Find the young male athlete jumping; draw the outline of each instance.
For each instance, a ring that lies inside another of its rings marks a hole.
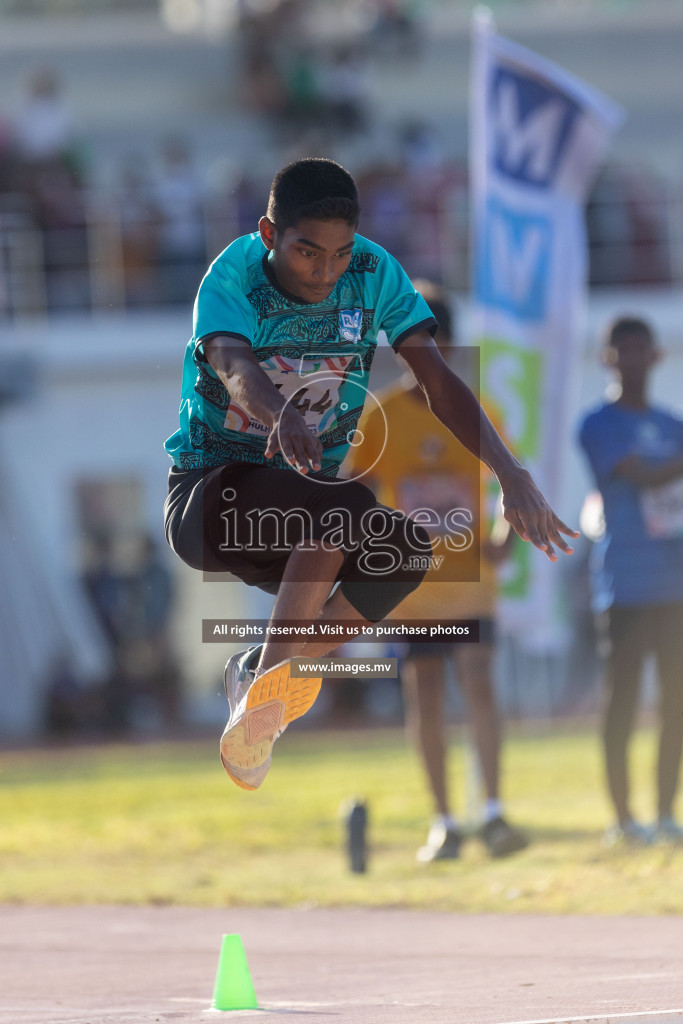
[[[353,176],[332,160],[310,158],[292,163],[276,174],[258,232],[236,240],[213,262],[199,289],[194,311],[194,330],[185,355],[179,429],[165,444],[173,461],[165,510],[166,536],[172,548],[187,564],[207,572],[227,572],[276,596],[269,626],[272,631],[287,621],[363,625],[379,622],[417,586],[426,572],[410,555],[431,550],[427,531],[399,512],[379,506],[372,492],[359,481],[336,478],[366,400],[368,377],[380,330],[415,377],[434,415],[496,474],[502,490],[506,518],[519,535],[556,560],[555,548],[572,552],[561,534],[578,536],[554,514],[530,476],[506,448],[468,387],[446,365],[432,339],[438,324],[396,260],[381,247],[355,233],[361,210]],[[274,741],[287,724],[310,709],[322,680],[291,676],[289,661],[294,656],[321,657],[339,645],[338,637],[307,642],[293,635],[235,655],[226,666],[225,683],[231,714],[221,741],[221,760],[230,777],[245,789],[257,789],[268,771]]]

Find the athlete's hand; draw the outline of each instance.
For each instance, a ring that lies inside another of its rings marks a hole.
[[[309,465],[315,472],[321,468],[322,447],[318,438],[313,435],[307,426],[303,416],[290,404],[286,404],[276,419],[268,438],[265,454],[266,459],[271,459],[279,450],[287,462],[303,474],[309,473]]]
[[[555,545],[566,554],[571,554],[574,550],[566,542],[562,534],[572,537],[579,537],[579,533],[566,525],[554,512],[535,484],[529,472],[521,468],[504,482],[500,480],[503,493],[504,518],[523,540],[528,541],[544,552],[551,561],[557,561],[558,557],[553,545]]]

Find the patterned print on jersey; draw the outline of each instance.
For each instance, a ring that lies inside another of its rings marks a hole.
[[[257,360],[276,388],[299,410],[322,445],[322,474],[334,478],[347,451],[365,401],[378,332],[384,330],[390,345],[396,345],[413,330],[437,327],[424,300],[417,294],[399,264],[380,247],[356,235],[351,263],[328,297],[320,303],[305,303],[281,291],[274,281],[267,252],[258,234],[237,239],[214,261],[203,281],[195,305],[193,337],[187,346],[184,367],[179,430],[165,443],[167,452],[179,467],[213,466],[236,461],[272,466],[287,465],[282,459],[264,459],[269,429],[246,412],[231,396],[205,357],[202,340],[217,335],[233,336],[250,345]]]

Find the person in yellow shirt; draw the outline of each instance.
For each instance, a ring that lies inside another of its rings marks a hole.
[[[450,509],[467,510],[469,516],[461,512],[460,548],[452,549],[432,534],[433,552],[446,555],[438,565],[433,563],[422,583],[390,613],[387,620],[479,619],[479,643],[445,642],[409,642],[400,668],[408,730],[420,753],[437,813],[424,846],[417,853],[421,862],[458,858],[464,833],[452,813],[447,780],[447,739],[444,717],[447,662],[454,659],[459,684],[467,701],[486,799],[483,823],[478,834],[493,857],[505,856],[527,847],[527,837],[506,820],[499,793],[501,732],[492,676],[497,585],[496,566],[505,558],[509,535],[506,523],[499,514],[490,537],[482,540],[487,515],[481,516],[482,497],[496,478],[435,419],[415,379],[402,378],[376,395],[377,401],[359,423],[358,443],[352,446],[344,466],[345,475],[363,475],[363,482],[372,487],[379,502],[408,514],[428,508],[442,528]],[[453,342],[452,318],[443,291],[431,282],[414,282],[440,325],[435,339],[445,359]]]

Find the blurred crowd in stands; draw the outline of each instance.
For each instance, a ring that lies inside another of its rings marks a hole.
[[[352,35],[332,40],[321,46],[313,31],[312,5],[310,0],[277,0],[266,4],[253,0],[244,0],[239,6],[238,31],[241,39],[242,71],[246,103],[259,114],[274,116],[285,129],[293,124],[299,129],[324,123],[327,131],[354,131],[366,128],[367,84],[369,60],[384,56],[413,60],[420,54],[423,21],[415,5],[401,0],[368,0],[362,7],[362,18]]]
[[[182,136],[156,138],[147,151],[122,154],[109,188],[95,184],[97,156],[78,135],[61,80],[47,67],[35,69],[25,83],[23,104],[13,119],[0,117],[0,318],[9,319],[34,312],[91,309],[122,309],[190,303],[206,265],[236,236],[255,229],[270,178],[230,162],[230,173],[216,173]],[[365,77],[367,54],[373,38],[395,54],[406,56],[419,52],[420,27],[395,0],[376,0],[369,34],[363,46],[331,41],[324,49],[309,44],[301,0],[282,0],[259,8],[245,3],[239,26],[244,106],[272,128],[273,148],[288,157],[293,136],[301,141],[292,158],[308,152],[335,156],[338,141],[351,138],[370,139],[374,128]],[[352,167],[360,186],[364,212],[359,230],[389,248],[411,275],[427,277],[457,291],[466,291],[468,280],[467,167],[447,157],[437,128],[428,120],[409,119],[397,124],[385,158]],[[667,186],[645,169],[612,167],[598,181],[588,209],[592,285],[666,284],[682,276],[674,225],[682,212]]]
[[[205,219],[207,198],[201,177],[182,138],[162,139],[153,171],[144,157],[132,153],[122,160],[115,189],[105,195],[93,188],[89,177],[90,156],[74,129],[74,123],[57,75],[49,68],[40,68],[28,80],[24,103],[15,121],[0,128],[0,230],[4,260],[6,305],[12,304],[11,285],[18,289],[21,307],[43,305],[50,310],[86,308],[110,304],[127,306],[190,301],[206,259]],[[33,274],[33,288],[25,284]]]

